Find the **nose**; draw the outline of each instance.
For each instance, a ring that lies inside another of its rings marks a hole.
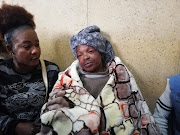
[[[33,46],[31,52],[32,54],[36,54],[40,52],[40,48],[35,46]]]
[[[89,59],[89,56],[86,52],[83,57],[84,61],[85,60]]]

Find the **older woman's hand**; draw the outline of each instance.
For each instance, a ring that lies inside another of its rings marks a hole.
[[[48,107],[45,109],[50,110],[56,110],[63,107],[71,107],[73,103],[66,98],[65,95],[65,90],[63,90],[59,88],[55,88],[53,91],[53,92],[50,93],[50,97],[54,97],[52,98],[50,98],[50,99],[47,103],[46,107]]]

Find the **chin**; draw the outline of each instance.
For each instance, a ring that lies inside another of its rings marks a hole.
[[[29,65],[33,66],[37,66],[39,64],[39,60],[37,61],[30,62],[32,63]]]

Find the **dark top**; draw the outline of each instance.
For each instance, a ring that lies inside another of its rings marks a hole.
[[[13,68],[13,63],[12,59],[11,59],[0,62],[0,130],[0,134],[7,135],[14,135],[14,131],[16,126],[19,122],[26,122],[24,121],[33,122],[39,120],[39,116],[40,114],[41,108],[44,103],[46,93],[45,86],[43,82],[42,72],[41,68],[41,64],[40,64],[32,71],[30,73],[24,74],[17,73]],[[57,79],[58,79],[59,67],[55,64],[51,62],[45,61],[48,79],[48,96],[52,89]]]

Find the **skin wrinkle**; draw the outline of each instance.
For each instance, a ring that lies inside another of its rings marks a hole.
[[[87,72],[104,72],[106,69],[107,68],[103,67],[102,58],[100,53],[92,47],[85,45],[79,45],[77,48],[77,55],[79,62],[79,63],[83,70],[85,70]]]

